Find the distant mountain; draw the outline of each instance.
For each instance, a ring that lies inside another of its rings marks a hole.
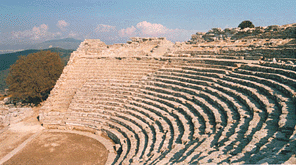
[[[51,40],[36,44],[33,45],[28,48],[33,49],[41,49],[56,48],[60,48],[76,50],[81,42],[83,41],[71,38],[64,38],[66,39]]]
[[[66,38],[64,39],[49,40],[44,42],[38,43],[34,43],[28,44],[30,43],[9,44],[1,44],[0,42],[0,54],[11,53],[25,50],[34,49],[38,50],[43,49],[56,48],[60,48],[76,50],[81,42],[83,41],[72,38]]]
[[[0,56],[0,71],[3,70],[8,69],[10,66],[11,65],[15,63],[19,56],[24,55],[28,55],[28,54],[37,52],[40,50],[36,50],[32,49],[30,50],[26,50],[12,53],[2,54]]]
[[[14,64],[18,58],[18,57],[22,55],[26,56],[29,54],[37,52],[42,50],[29,49],[31,50],[26,50],[18,52],[4,54],[0,54],[0,93],[4,93],[4,90],[9,87],[5,84],[5,80],[9,72],[9,69],[10,65]],[[70,49],[54,48],[49,48],[51,49],[46,49],[43,51],[48,51],[55,52],[59,53],[64,63],[64,65],[66,65],[69,59],[71,54],[74,50]]]

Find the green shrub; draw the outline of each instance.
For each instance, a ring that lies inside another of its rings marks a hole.
[[[246,21],[241,22],[238,26],[239,27],[242,29],[250,27],[248,28],[254,28],[255,27],[251,21],[246,20]]]

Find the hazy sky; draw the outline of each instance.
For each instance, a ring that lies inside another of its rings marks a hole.
[[[99,38],[108,44],[122,42],[126,42],[130,37],[137,36],[149,37],[154,36],[163,36],[172,41],[186,41],[190,39],[191,35],[199,31],[205,32],[214,27],[226,28],[231,27],[237,27],[239,23],[245,20],[250,20],[256,26],[280,25],[296,23],[296,0],[290,0],[192,0],[147,0],[143,1],[133,0],[74,0],[1,0],[0,5],[0,44],[35,43],[53,39],[57,39],[70,37],[82,40],[86,38]]]

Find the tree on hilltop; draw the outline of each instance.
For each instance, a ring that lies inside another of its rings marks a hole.
[[[27,56],[20,56],[18,60],[14,64],[10,66],[9,73],[6,79],[6,82],[9,86],[9,93],[12,97],[15,102],[19,101],[29,103],[34,103],[36,104],[46,99],[51,90],[54,86],[57,80],[61,74],[63,69],[63,63],[58,53],[47,51],[41,51],[39,52],[30,54]]]
[[[255,27],[251,21],[246,20],[242,22],[237,26],[240,27],[242,29],[250,27],[248,28],[254,28]]]

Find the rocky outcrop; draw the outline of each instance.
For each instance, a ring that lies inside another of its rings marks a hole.
[[[281,26],[275,25],[264,27],[247,28],[243,29],[237,28],[226,28],[223,30],[220,28],[213,28],[207,32],[206,33],[202,32],[197,32],[196,34],[192,35],[191,40],[186,43],[193,44],[200,44],[205,42],[220,41],[229,41],[237,43],[238,39],[248,39],[247,43],[248,42],[254,41],[260,39],[295,39],[296,37],[296,24],[287,24],[289,25],[285,25]],[[271,43],[272,46],[272,44],[276,45],[277,44]]]
[[[220,28],[214,28],[205,33],[203,32],[198,32],[192,36],[190,40],[184,45],[184,49],[180,51],[172,51],[176,54],[186,51],[197,51],[197,54],[193,55],[224,55],[239,56],[243,56],[247,59],[255,58],[253,59],[262,58],[260,59],[270,58],[274,58],[281,59],[285,61],[289,60],[296,61],[296,24],[288,24],[280,26],[275,25],[264,27],[247,28],[243,29],[237,28],[227,28],[223,30]]]

